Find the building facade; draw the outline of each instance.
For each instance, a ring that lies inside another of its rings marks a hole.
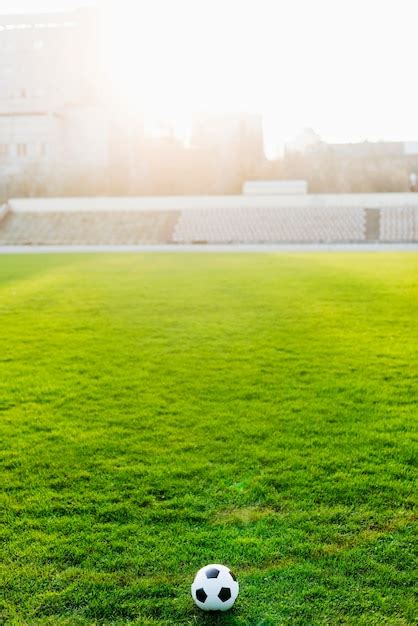
[[[57,176],[71,173],[75,175],[80,169],[104,167],[108,161],[107,134],[108,123],[105,110],[101,104],[101,70],[98,40],[98,16],[94,9],[84,8],[65,12],[28,15],[0,15],[0,181],[10,180],[27,175],[40,177],[47,172],[50,181],[52,166]]]
[[[199,114],[194,116],[192,121],[191,144],[192,149],[199,151],[204,155],[206,161],[211,167],[214,173],[212,193],[222,193],[227,189],[240,193],[243,181],[249,178],[254,166],[264,159],[262,116],[245,113],[239,114]]]

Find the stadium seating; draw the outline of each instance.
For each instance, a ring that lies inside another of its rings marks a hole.
[[[174,225],[178,218],[178,212],[174,211],[161,212],[157,211],[120,211],[116,212],[104,211],[84,212],[40,212],[9,213],[0,225],[0,245],[87,245],[150,244],[171,242]]]
[[[175,206],[152,206],[146,201],[143,209],[133,205],[120,210],[118,201],[112,206],[81,209],[83,204],[76,209],[64,207],[58,210],[52,206],[39,207],[39,203],[30,209],[31,204],[11,206],[0,221],[0,245],[124,245],[170,243],[178,244],[201,243],[342,243],[374,241],[389,242],[418,242],[418,206],[367,208],[360,206],[338,206],[326,203],[328,199],[314,205],[311,200],[304,206],[256,206],[222,205],[222,197],[213,206],[193,204],[184,200],[185,208],[181,209],[179,198]]]
[[[357,208],[348,209],[311,207],[307,208],[293,207],[292,208],[232,209],[224,210],[220,209],[186,210],[182,212],[174,232],[174,241],[178,243],[203,241],[213,243],[244,242],[324,242],[363,241],[365,237],[363,211]]]
[[[411,207],[406,207],[402,208],[391,208],[381,211],[380,224],[380,240],[387,242],[393,241],[406,242],[411,242],[418,241],[418,209]]]

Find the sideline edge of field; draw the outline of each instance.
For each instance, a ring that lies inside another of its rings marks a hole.
[[[380,243],[372,244],[368,243],[352,244],[330,244],[322,243],[320,244],[162,244],[134,245],[19,245],[0,246],[0,254],[27,254],[70,253],[161,253],[202,252],[217,253],[221,252],[234,253],[305,252],[418,252],[418,243]]]

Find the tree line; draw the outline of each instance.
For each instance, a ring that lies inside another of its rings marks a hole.
[[[0,202],[10,197],[72,196],[164,195],[240,194],[246,180],[278,180],[305,179],[310,193],[400,192],[409,190],[409,176],[411,172],[418,172],[418,156],[390,155],[378,153],[352,156],[348,153],[341,154],[325,144],[317,151],[288,153],[274,160],[267,160],[258,145],[234,145],[228,150],[212,147],[186,147],[174,137],[169,137],[111,150],[108,165],[100,169],[82,169],[70,164],[66,167],[50,164],[30,163],[11,178],[0,170]]]

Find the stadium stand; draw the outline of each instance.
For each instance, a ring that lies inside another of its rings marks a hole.
[[[380,241],[389,242],[393,241],[406,242],[414,242],[418,241],[418,210],[413,207],[405,207],[403,208],[390,208],[380,212]]]
[[[223,243],[302,242],[350,242],[365,240],[363,210],[355,208],[342,210],[338,208],[307,208],[293,207],[276,209],[269,208],[255,209],[248,208],[223,210],[219,209],[206,209],[197,211],[187,210],[182,212],[174,232],[174,242],[180,243],[193,242]]]
[[[178,212],[174,211],[167,212],[149,211],[127,211],[109,212],[94,211],[90,212],[48,212],[44,213],[34,212],[17,213],[9,212],[0,225],[0,245],[86,245],[127,244],[145,244],[166,243],[172,241],[172,234],[174,226],[178,218]]]
[[[110,245],[211,243],[216,244],[241,243],[311,243],[418,242],[418,194],[397,194],[365,194],[309,196],[264,197],[236,196],[191,197],[39,199],[12,200],[0,213],[0,245]]]

